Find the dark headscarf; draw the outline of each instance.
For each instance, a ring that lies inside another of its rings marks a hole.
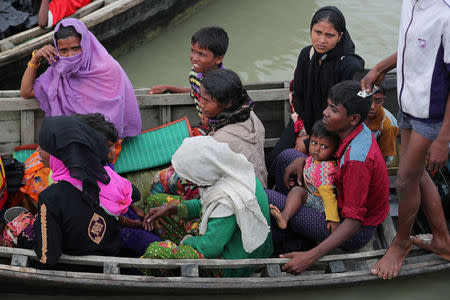
[[[322,113],[327,105],[327,97],[329,88],[340,81],[351,78],[343,78],[339,71],[340,62],[346,56],[353,55],[362,61],[362,65],[364,65],[364,60],[355,54],[355,46],[346,28],[345,19],[342,13],[337,7],[331,6],[327,6],[319,9],[312,18],[314,19],[319,12],[330,11],[338,16],[343,26],[343,35],[336,47],[324,54],[320,54],[315,51],[312,45],[303,49],[299,57],[294,75],[293,90],[294,99],[293,103],[295,110],[303,120],[307,133],[310,134],[312,127],[316,121],[322,118]],[[323,60],[320,66],[319,60]],[[312,57],[309,56],[312,50]]]
[[[109,183],[110,179],[105,170],[104,165],[107,161],[107,157],[109,150],[106,145],[106,138],[84,122],[73,116],[58,116],[45,118],[39,133],[39,143],[40,147],[51,155],[61,160],[70,172],[70,176],[82,181],[82,192],[83,198],[89,205],[94,206],[99,205],[99,193],[100,189],[97,180],[105,184]]]

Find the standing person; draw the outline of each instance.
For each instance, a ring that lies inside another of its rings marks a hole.
[[[332,6],[327,6],[319,9],[314,15],[311,21],[310,30],[312,45],[303,48],[300,53],[291,86],[291,93],[293,108],[298,117],[295,123],[291,119],[276,145],[266,159],[266,165],[270,173],[274,162],[279,154],[285,149],[294,148],[306,154],[307,148],[304,141],[309,138],[313,124],[322,118],[322,111],[326,108],[328,91],[336,83],[353,78],[357,72],[363,71],[365,61],[355,53],[355,46],[346,27],[345,19],[339,8]]]
[[[388,279],[396,277],[413,244],[429,250],[450,261],[450,237],[445,219],[439,194],[427,171],[434,173],[447,164],[450,135],[450,2],[446,0],[415,1],[403,0],[398,46],[398,51],[375,66],[361,81],[362,89],[372,90],[372,83],[380,83],[386,72],[397,66],[397,84],[399,107],[398,119],[401,132],[401,155],[396,184],[399,201],[398,232],[386,253],[370,271],[379,278]],[[419,236],[410,238],[411,231],[419,206],[422,208],[434,234],[427,239]]]
[[[309,249],[311,240],[319,244],[306,252],[292,252],[280,256],[292,259],[281,268],[290,273],[301,273],[322,257],[337,247],[341,247],[348,250],[362,247],[372,238],[378,225],[383,222],[389,211],[389,182],[386,166],[375,139],[368,128],[362,124],[368,113],[371,105],[371,98],[359,96],[360,84],[356,81],[345,81],[333,86],[330,90],[327,108],[323,112],[323,122],[327,130],[338,134],[340,142],[336,155],[339,163],[336,174],[337,202],[341,223],[333,232],[328,231],[325,214],[303,205],[291,219],[285,235],[279,235],[279,230],[272,224],[274,244],[275,248],[284,247],[283,243],[297,242],[296,246],[303,248],[274,249],[277,254],[283,251],[295,251]],[[298,153],[297,158],[290,163],[284,172],[284,183],[288,186],[289,175],[294,174],[301,178],[306,158]],[[285,195],[271,190],[267,190],[269,202],[282,210],[285,204]]]
[[[210,131],[206,119],[202,119],[202,113],[199,105],[201,100],[200,93],[200,86],[205,75],[211,71],[224,68],[223,64],[223,60],[228,47],[229,41],[226,31],[220,27],[212,26],[214,27],[205,27],[200,29],[191,37],[191,44],[190,59],[192,66],[189,76],[189,81],[190,87],[180,87],[168,85],[157,85],[152,87],[148,93],[151,94],[159,94],[167,92],[174,93],[189,93],[193,99],[199,116],[201,121],[201,125],[198,129],[199,131],[195,130],[197,135],[199,134],[204,135]]]
[[[20,94],[23,98],[29,98],[36,97],[40,104],[41,108],[47,116],[53,116],[95,113],[102,113],[108,121],[113,123],[119,134],[119,138],[130,136],[135,136],[141,133],[142,122],[134,90],[125,72],[120,66],[82,22],[76,19],[63,19],[54,29],[54,46],[47,45],[38,50],[33,51],[32,57],[22,78]],[[36,72],[43,57],[49,61],[50,67],[36,80]]]

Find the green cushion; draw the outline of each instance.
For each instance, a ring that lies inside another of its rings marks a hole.
[[[20,162],[24,163],[36,150],[38,146],[37,144],[29,144],[31,145],[19,146],[14,148],[13,154],[13,158],[17,159]]]
[[[181,144],[185,138],[191,136],[191,128],[188,119],[184,118],[156,128],[147,131],[135,137],[124,138],[122,145],[122,149],[114,166],[117,173],[125,173],[140,170],[152,168],[170,163],[172,156]]]

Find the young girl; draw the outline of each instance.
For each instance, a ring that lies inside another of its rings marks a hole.
[[[312,133],[309,146],[309,154],[304,167],[303,176],[305,187],[298,186],[296,179],[291,178],[290,184],[291,188],[287,196],[284,209],[281,211],[275,206],[270,203],[270,208],[271,214],[275,219],[279,228],[286,229],[288,221],[302,205],[313,208],[325,213],[327,224],[327,229],[332,232],[336,229],[340,222],[337,207],[337,201],[333,190],[334,186],[336,161],[333,159],[339,143],[339,137],[334,133],[328,132],[321,120],[315,123],[312,129]]]

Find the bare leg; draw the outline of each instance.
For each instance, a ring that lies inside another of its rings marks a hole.
[[[275,219],[279,228],[282,229],[287,229],[287,224],[289,220],[300,208],[304,203],[306,201],[306,197],[307,193],[305,189],[299,186],[294,186],[290,191],[287,196],[284,208],[282,212],[276,207],[270,204],[270,213]]]
[[[47,27],[48,23],[48,19],[49,3],[51,1],[47,0],[42,0],[40,8],[38,15],[38,27],[39,25],[42,29],[43,28]]]
[[[405,258],[411,249],[412,243],[410,235],[415,218],[421,202],[421,195],[419,187],[425,168],[426,156],[431,142],[416,132],[402,129],[401,133],[402,153],[397,178],[396,184],[399,200],[399,222],[398,231],[391,245],[384,256],[376,264],[371,270],[372,274],[378,275],[379,278],[390,279],[397,276]]]

